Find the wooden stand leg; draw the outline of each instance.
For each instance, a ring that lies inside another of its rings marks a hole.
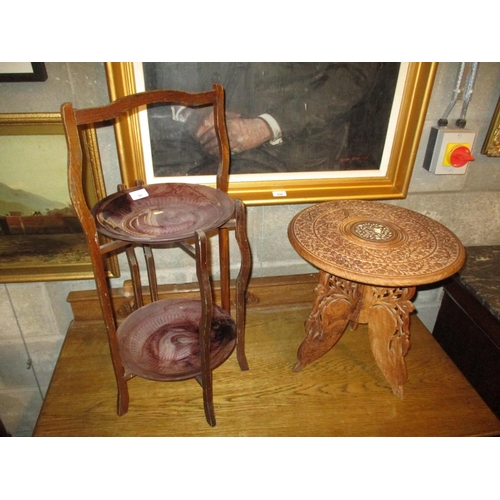
[[[246,293],[251,271],[251,253],[246,231],[246,214],[245,207],[240,199],[236,199],[236,220],[235,235],[239,247],[241,258],[240,270],[236,282],[236,317],[237,339],[237,359],[241,370],[248,370],[249,368],[245,352],[245,327],[246,305]]]
[[[95,251],[95,247],[90,242],[93,240],[88,240],[91,251],[91,257],[93,264],[95,282],[97,288],[104,321],[106,327],[109,347],[118,391],[117,402],[117,414],[121,416],[127,413],[129,404],[129,395],[124,367],[122,363],[119,351],[119,344],[117,334],[117,328],[112,304],[107,282],[107,278],[100,252]],[[135,254],[130,246],[126,251],[132,264],[131,271],[138,271],[138,266],[135,268],[134,261]],[[142,300],[142,295],[136,292],[136,308],[137,302]],[[95,241],[97,241],[97,233],[95,233]],[[136,287],[134,283],[134,291]]]
[[[199,336],[201,359],[201,376],[196,378],[202,387],[205,416],[208,423],[212,427],[216,425],[215,415],[213,401],[213,392],[212,371],[210,365],[210,337],[213,313],[213,308],[212,291],[209,277],[208,264],[207,239],[205,233],[201,231],[196,231],[196,261],[197,275],[200,287],[201,299],[201,316],[199,328]]]
[[[391,385],[394,395],[401,399],[404,399],[404,386],[408,377],[405,359],[410,347],[410,333],[409,329],[410,313],[415,309],[411,299],[415,292],[415,288],[386,288],[366,286],[364,309],[367,313],[370,344],[376,362],[387,380]]]
[[[131,275],[135,301],[133,309],[136,310],[144,305],[140,273],[139,266],[135,252],[134,247],[129,245],[126,249],[126,253]]]
[[[315,288],[316,300],[309,317],[305,324],[307,336],[302,343],[298,351],[298,361],[293,368],[293,372],[298,372],[309,364],[322,356],[332,348],[342,336],[349,321],[357,319],[362,286],[354,282],[338,278],[320,270],[319,279],[319,285]]]
[[[118,416],[122,416],[128,412],[129,402],[129,394],[127,385],[127,381],[123,378],[122,378],[117,381],[118,385],[118,393],[117,408],[117,412]]]
[[[221,307],[231,315],[230,285],[230,275],[229,252],[229,239],[228,230],[225,226],[218,229],[219,243],[219,251],[220,273],[221,299]]]
[[[159,300],[157,280],[155,263],[152,249],[150,245],[144,245],[143,250],[146,262],[148,278],[151,299],[152,303]]]

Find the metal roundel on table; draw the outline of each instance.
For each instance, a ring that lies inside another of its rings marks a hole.
[[[404,359],[410,347],[409,315],[415,309],[411,301],[417,285],[433,283],[449,277],[460,269],[465,261],[465,249],[457,237],[443,225],[419,213],[400,207],[379,202],[358,200],[341,200],[316,204],[297,214],[291,221],[288,231],[290,242],[299,255],[320,269],[315,303],[306,323],[306,336],[298,351],[298,360],[293,371],[299,371],[326,353],[338,342],[350,322],[354,329],[359,323],[368,324],[370,345],[377,364],[390,384],[395,395],[402,399],[408,375]]]

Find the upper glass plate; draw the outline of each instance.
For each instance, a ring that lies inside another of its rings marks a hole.
[[[105,198],[96,204],[92,211],[96,221],[98,231],[112,238],[141,243],[166,243],[180,241],[194,236],[196,230],[208,231],[222,225],[230,219],[234,211],[234,200],[227,194],[217,189],[202,185],[181,183],[164,183],[162,184],[149,184],[119,192]]]

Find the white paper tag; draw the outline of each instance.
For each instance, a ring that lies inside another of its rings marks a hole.
[[[287,196],[287,192],[285,191],[272,191],[273,197],[285,197]]]
[[[130,197],[135,201],[149,196],[149,194],[146,189],[142,188],[142,189],[137,190],[129,193]]]

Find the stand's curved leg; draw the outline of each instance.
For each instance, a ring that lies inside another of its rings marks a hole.
[[[212,427],[216,425],[215,415],[213,401],[213,394],[212,371],[210,367],[210,337],[213,313],[213,306],[212,291],[209,277],[208,264],[207,238],[203,231],[196,231],[196,265],[197,275],[200,287],[201,301],[201,315],[199,329],[200,355],[201,357],[201,376],[198,380],[201,384],[203,392],[204,409],[207,422]]]
[[[129,394],[127,385],[127,381],[123,378],[117,380],[118,389],[117,408],[117,412],[118,416],[122,416],[128,412],[129,402]]]
[[[127,413],[129,404],[129,395],[125,370],[122,363],[119,351],[119,346],[115,318],[109,291],[107,284],[107,279],[102,259],[96,252],[92,251],[91,256],[93,263],[94,274],[95,280],[107,333],[113,367],[118,390],[117,405],[117,414],[121,416]],[[91,250],[94,248],[90,246]]]
[[[225,226],[218,229],[219,245],[220,277],[221,295],[221,307],[231,315],[230,285],[230,275],[229,252],[229,237],[228,230]]]
[[[133,310],[136,310],[144,305],[140,273],[139,266],[135,252],[135,247],[132,245],[126,247],[126,254],[131,274],[135,302]]]
[[[292,370],[297,372],[329,351],[340,339],[349,321],[356,319],[356,314],[359,308],[362,286],[354,282],[338,278],[320,270],[319,283],[315,290],[316,300],[309,317],[305,324],[307,336],[300,346],[297,354],[298,360]]]
[[[154,258],[152,249],[150,245],[144,245],[143,250],[146,262],[151,301],[154,302],[159,300],[158,289],[156,274],[156,270]]]
[[[252,257],[246,230],[247,225],[246,220],[246,212],[245,207],[241,200],[236,199],[236,239],[240,250],[241,260],[240,270],[236,282],[236,317],[237,339],[237,358],[241,370],[248,370],[249,368],[245,352],[245,328],[246,306],[246,292],[250,278]]]
[[[410,313],[415,309],[411,299],[415,292],[415,288],[383,288],[382,287],[369,287],[370,293],[366,295],[366,306],[368,313],[368,326],[371,349],[377,364],[391,386],[393,394],[400,399],[404,399],[404,386],[408,377],[405,357],[410,348]]]

